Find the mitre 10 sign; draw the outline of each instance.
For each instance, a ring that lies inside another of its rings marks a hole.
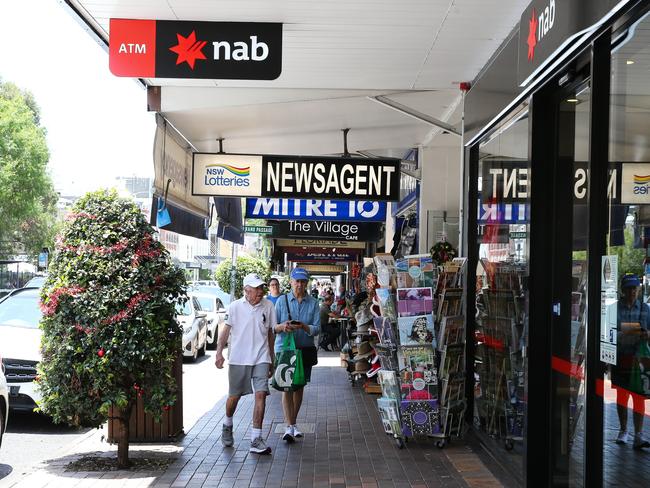
[[[109,65],[111,71],[115,76],[150,78],[244,79],[273,80],[280,75],[282,67],[282,23],[254,23],[111,19],[110,24]]]

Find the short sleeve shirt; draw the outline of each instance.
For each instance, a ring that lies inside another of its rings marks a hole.
[[[275,309],[270,301],[264,298],[255,306],[250,305],[243,296],[230,304],[226,320],[226,324],[230,326],[229,364],[238,365],[255,365],[265,363],[272,363],[268,341],[269,330],[273,330],[277,324]]]
[[[281,297],[276,303],[277,322],[282,323],[289,319],[289,310],[290,309],[291,319],[300,321],[308,325],[310,330],[309,334],[302,330],[298,330],[293,332],[296,344],[300,348],[314,346],[314,337],[320,333],[321,328],[320,313],[318,301],[308,294],[299,302],[295,297],[291,291],[285,297]],[[281,351],[285,334],[280,332],[276,337],[275,346],[275,351]],[[287,310],[287,302],[290,306]]]

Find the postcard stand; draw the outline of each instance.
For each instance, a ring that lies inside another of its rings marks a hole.
[[[464,398],[465,367],[464,350],[464,317],[459,314],[463,294],[459,277],[464,263],[458,263],[440,273],[434,267],[429,255],[407,256],[404,261],[396,264],[382,262],[382,266],[397,270],[397,289],[394,294],[388,289],[377,289],[382,315],[374,319],[374,327],[380,340],[374,349],[380,359],[382,368],[379,372],[379,381],[382,388],[382,396],[377,402],[385,432],[393,436],[401,449],[410,437],[438,437],[437,447],[443,447],[450,437],[461,433],[466,402]],[[436,319],[439,315],[445,321],[436,327]],[[442,290],[447,296],[436,297],[436,290]],[[408,272],[408,282],[403,280]],[[438,288],[441,279],[445,282]],[[441,369],[444,376],[438,377]],[[394,282],[392,278],[383,282]],[[440,332],[441,324],[446,328]]]
[[[462,313],[463,290],[462,285],[462,275],[465,262],[462,258],[444,267],[439,279],[438,288],[438,307],[436,316],[437,336],[437,348],[440,360],[438,371],[439,378],[440,432],[432,436],[438,438],[437,446],[441,448],[451,441],[452,436],[458,437],[462,435],[466,407],[465,386],[465,317]]]

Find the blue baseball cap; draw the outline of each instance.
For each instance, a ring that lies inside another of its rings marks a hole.
[[[623,277],[621,281],[621,288],[627,288],[636,287],[640,286],[640,281],[638,277],[636,275],[632,274],[628,274]]]
[[[306,269],[299,267],[292,269],[292,271],[290,277],[291,279],[300,280],[309,280],[309,274]]]

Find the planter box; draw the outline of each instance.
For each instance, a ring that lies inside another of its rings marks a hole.
[[[142,399],[138,399],[137,403],[132,412],[129,428],[130,433],[129,438],[130,442],[167,442],[174,441],[178,436],[183,434],[183,400],[182,377],[182,357],[178,357],[174,364],[173,372],[178,386],[177,401],[168,411],[164,412],[160,422],[155,422],[152,416],[145,413]],[[117,420],[109,418],[108,425],[108,443],[114,443],[118,442],[116,436],[119,430],[119,424]],[[115,415],[112,408],[109,412],[109,417]]]

